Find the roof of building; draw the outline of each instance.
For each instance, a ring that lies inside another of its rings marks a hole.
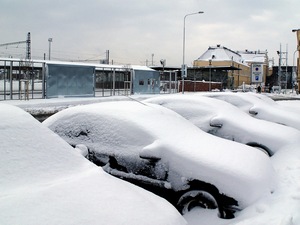
[[[242,60],[242,59],[241,55],[234,51],[232,51],[232,50],[220,45],[216,45],[218,46],[210,46],[207,51],[200,56],[197,60],[205,60],[203,61],[209,60],[226,61],[230,61],[232,60],[237,62],[241,62]]]
[[[33,64],[35,68],[42,67],[42,63],[50,64],[54,64],[74,66],[91,66],[96,68],[96,70],[107,69],[111,69],[109,70],[116,69],[125,70],[129,69],[138,70],[143,70],[154,71],[153,69],[147,66],[135,65],[125,65],[105,64],[92,63],[82,62],[76,62],[64,61],[40,60],[30,59],[30,60],[15,58],[0,58],[0,67],[3,67],[4,65],[9,66],[9,64],[6,65],[6,62],[18,62],[22,63],[29,62]],[[16,66],[21,66],[19,65],[13,65]]]
[[[248,64],[254,62],[259,63],[257,62],[264,63],[265,61],[267,51],[247,51],[249,50],[241,51],[234,51],[230,49],[220,45],[216,45],[218,46],[210,46],[207,51],[200,56],[197,60],[200,61],[207,61],[211,60],[218,61],[233,61],[244,64]]]
[[[247,50],[243,51],[237,51],[241,56],[246,63],[264,63],[266,61],[266,57],[267,51],[263,51],[257,50],[259,51],[252,51]]]

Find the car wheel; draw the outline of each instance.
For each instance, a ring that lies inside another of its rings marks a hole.
[[[265,146],[261,144],[258,144],[254,142],[251,142],[246,144],[257,149],[261,151],[267,155],[267,156],[271,157],[273,155],[270,150],[270,149]]]
[[[254,147],[257,149],[261,151],[265,154],[270,157],[270,156],[269,152],[265,149],[260,147]]]
[[[218,208],[218,204],[215,198],[209,192],[201,190],[188,190],[180,196],[180,197],[177,204],[178,210],[182,213],[180,214],[185,214],[191,210],[196,207],[201,207],[207,209],[214,209]]]
[[[200,181],[194,180],[189,182],[190,187],[186,190],[177,193],[177,202],[176,207],[181,214],[184,214],[196,207],[201,207],[205,209],[218,209],[218,215],[220,218],[229,219],[234,218],[234,212],[239,210],[238,206],[238,202],[232,198],[220,193],[216,187],[208,183]]]

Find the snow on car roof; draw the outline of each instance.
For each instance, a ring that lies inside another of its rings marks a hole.
[[[298,142],[300,139],[300,132],[296,129],[271,122],[254,118],[231,104],[221,100],[197,95],[162,95],[164,96],[153,97],[143,101],[145,102],[158,104],[173,110],[181,115],[206,132],[210,132],[212,129],[211,123],[219,123],[222,125],[222,129],[217,129],[222,135],[228,139],[233,139],[238,142],[248,143],[253,142],[259,143],[269,147],[272,153],[273,153],[289,144]],[[267,96],[265,101],[271,101]]]
[[[134,101],[123,101],[119,102],[107,102],[75,107],[64,110],[45,120],[44,124],[48,126],[52,129],[56,129],[55,126],[67,126],[72,122],[72,127],[76,121],[80,122],[74,117],[76,113],[86,114],[84,123],[92,119],[93,124],[97,129],[108,120],[116,120],[124,126],[128,136],[131,130],[131,125],[140,126],[141,130],[146,130],[153,137],[147,146],[144,146],[144,154],[153,154],[158,155],[171,160],[168,162],[170,167],[187,178],[194,177],[216,185],[222,193],[225,193],[239,200],[242,207],[249,204],[257,199],[263,193],[269,193],[274,187],[274,172],[269,159],[265,154],[259,151],[255,151],[250,147],[234,142],[215,137],[204,132],[176,113],[163,107],[153,104],[144,104]],[[117,130],[110,127],[106,130],[110,135],[114,135]],[[107,143],[103,143],[104,146],[109,145],[110,139]],[[55,125],[54,125],[58,120],[62,120]],[[143,134],[138,137],[143,139]],[[72,119],[65,123],[66,119]],[[94,113],[95,119],[92,118]]]
[[[266,120],[296,128],[296,129],[300,130],[300,120],[297,113],[291,110],[285,110],[282,106],[271,100],[267,101],[265,97],[258,94],[248,93],[217,92],[213,93],[199,93],[199,95],[203,95],[211,97],[215,97],[226,101],[236,106],[247,113],[251,112],[255,118]]]
[[[187,224],[177,210],[166,201],[142,189],[113,177],[109,175],[86,159],[59,137],[24,111],[16,107],[0,103],[0,110],[1,119],[0,128],[1,139],[0,176],[0,224],[27,224],[33,225],[62,224],[66,225],[99,224],[99,220],[103,224]]]

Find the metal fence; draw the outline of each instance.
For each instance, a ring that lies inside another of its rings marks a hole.
[[[43,63],[35,63],[31,61],[7,59],[8,60],[0,60],[0,100],[7,100],[22,99],[27,100],[31,98],[43,98],[43,84],[44,74]]]
[[[130,95],[131,93],[131,72],[129,69],[125,68],[96,68],[95,77],[95,96],[105,96],[126,95]]]
[[[43,61],[22,60],[18,59],[8,58],[6,59],[0,59],[0,101],[9,100],[19,100],[42,99],[47,97],[47,90],[46,67],[47,63]],[[97,66],[95,72],[95,83],[94,92],[97,97],[103,96],[125,95],[129,95],[132,93],[131,80],[131,70],[126,66],[106,67],[108,66]]]

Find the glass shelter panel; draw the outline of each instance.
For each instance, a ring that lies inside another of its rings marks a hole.
[[[51,64],[47,64],[46,87],[47,87],[46,92],[46,98],[59,97],[69,97],[73,96],[84,97],[90,97],[94,96],[94,75],[95,67],[90,66],[70,65]]]

